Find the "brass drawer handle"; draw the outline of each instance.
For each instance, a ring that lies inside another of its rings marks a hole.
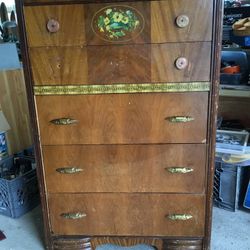
[[[193,168],[183,167],[171,167],[169,168],[165,168],[167,171],[173,174],[179,173],[182,174],[190,173],[194,171],[194,170]]]
[[[176,221],[184,221],[189,220],[193,218],[193,216],[189,214],[170,214],[172,215],[167,215],[166,217],[171,220]]]
[[[59,118],[57,119],[56,119],[49,121],[55,125],[69,125],[74,124],[78,122],[79,121],[74,119],[68,118]]]
[[[180,28],[186,28],[189,24],[190,21],[188,16],[186,15],[181,15],[177,17],[176,20],[176,25]]]
[[[57,168],[56,171],[62,174],[72,174],[82,172],[83,170],[82,168],[70,167],[66,167],[64,168]]]
[[[165,119],[169,121],[172,123],[184,123],[196,120],[192,117],[188,116],[172,116],[174,117],[169,117]]]
[[[60,216],[66,219],[70,219],[74,220],[83,218],[87,216],[85,213],[78,212],[76,213],[62,213]]]

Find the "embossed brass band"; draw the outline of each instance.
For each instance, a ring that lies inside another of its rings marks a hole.
[[[189,122],[195,120],[193,117],[187,116],[175,116],[171,117],[167,117],[166,119],[169,121],[173,123],[184,123]]]
[[[166,168],[167,171],[174,174],[177,173],[184,174],[189,173],[195,171],[191,168],[183,167],[169,167],[171,168]]]
[[[59,85],[61,86],[56,85],[44,86],[38,85],[40,86],[34,86],[34,95],[74,95],[97,94],[105,94],[138,93],[145,93],[176,92],[193,92],[210,91],[210,82],[185,82],[183,83],[153,83],[131,84],[114,84],[92,85]]]
[[[70,125],[78,122],[77,120],[69,118],[59,118],[57,119],[56,119],[49,121],[55,125]]]
[[[83,218],[87,216],[85,213],[77,212],[75,213],[62,213],[60,216],[66,219],[70,219],[74,220]]]
[[[82,168],[70,167],[66,167],[62,168],[57,168],[56,171],[63,174],[73,174],[78,173],[83,171],[83,170]]]
[[[193,216],[189,214],[170,214],[172,215],[167,215],[166,217],[171,220],[176,221],[184,221],[189,220],[193,218]]]

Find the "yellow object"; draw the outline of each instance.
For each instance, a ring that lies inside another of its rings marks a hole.
[[[250,153],[246,154],[239,155],[229,154],[225,154],[217,153],[216,155],[217,157],[221,157],[221,158],[223,162],[233,164],[240,163],[250,160]]]
[[[250,17],[246,17],[248,18],[241,19],[235,22],[232,27],[233,28],[233,32],[235,36],[246,36],[250,35]]]

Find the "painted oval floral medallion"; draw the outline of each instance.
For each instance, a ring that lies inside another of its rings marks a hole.
[[[124,5],[116,5],[114,6],[108,6],[97,11],[94,16],[92,20],[92,28],[95,33],[103,40],[111,42],[123,42],[131,40],[138,36],[143,30],[145,24],[144,19],[142,15],[139,11],[134,8]]]

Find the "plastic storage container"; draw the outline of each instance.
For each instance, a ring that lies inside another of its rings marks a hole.
[[[249,180],[250,171],[250,167],[240,163],[236,164],[231,164],[225,163],[218,157],[215,164],[214,187],[213,189],[214,205],[221,208],[232,211],[236,211],[236,209],[243,208],[244,197],[246,189],[246,181]]]
[[[2,175],[0,178],[0,214],[2,214],[10,217],[15,218],[19,217],[24,214],[38,205],[40,200],[39,197],[39,192],[36,173],[36,169],[32,169],[12,179],[6,179],[6,176],[3,175],[8,171],[12,171],[19,166],[14,162],[17,158],[12,157],[8,157],[7,159],[0,161],[0,174]],[[25,159],[27,162],[27,158],[23,157],[18,157],[19,160]]]

